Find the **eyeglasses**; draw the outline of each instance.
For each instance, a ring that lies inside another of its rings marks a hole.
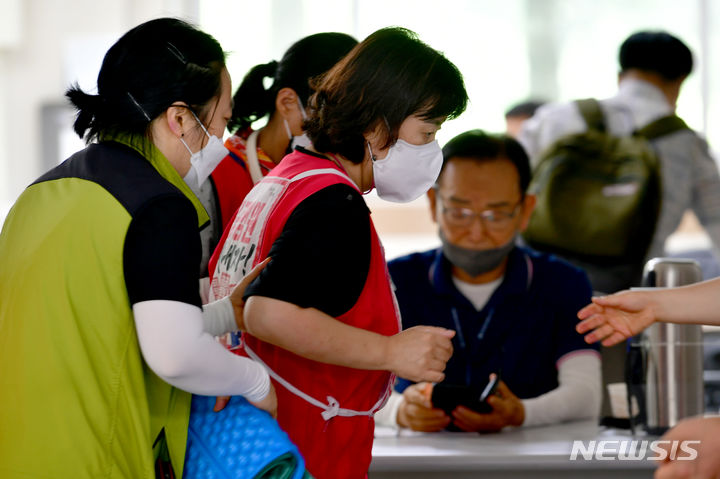
[[[463,207],[449,207],[445,205],[441,197],[437,194],[438,203],[441,208],[442,214],[448,225],[456,227],[470,227],[477,216],[480,220],[485,228],[492,231],[503,231],[507,229],[512,225],[512,221],[516,216],[519,210],[522,200],[522,198],[515,203],[510,211],[505,211],[497,209],[490,209],[478,212],[472,209]]]

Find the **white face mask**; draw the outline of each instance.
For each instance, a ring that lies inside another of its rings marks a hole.
[[[293,136],[290,129],[288,122],[284,119],[284,123],[287,134],[290,141],[288,150],[293,151],[297,147],[309,148],[313,145],[311,141],[304,132],[298,136]],[[298,96],[297,100],[303,120],[304,121],[308,118],[304,108],[302,102]]]
[[[224,157],[228,155],[229,151],[218,137],[210,134],[206,128],[192,110],[190,110],[194,117],[201,127],[209,139],[207,144],[197,152],[193,153],[183,138],[179,138],[191,155],[190,158],[191,165],[190,169],[183,179],[193,189],[199,188],[206,180]]]
[[[415,200],[428,191],[435,182],[442,167],[442,151],[437,141],[421,145],[414,145],[398,138],[396,143],[389,148],[388,154],[384,159],[376,160],[369,143],[367,144],[372,160],[375,187],[380,198],[392,202],[405,203]]]
[[[305,133],[301,134],[303,135],[297,136],[293,136],[289,147],[293,150],[297,147],[302,147],[306,149],[312,147],[312,143]]]

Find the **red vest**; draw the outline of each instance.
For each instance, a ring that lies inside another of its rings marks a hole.
[[[248,171],[246,150],[245,146],[247,137],[253,132],[249,129],[228,138],[224,145],[231,152],[220,162],[211,175],[215,187],[220,213],[222,230],[224,230],[247,194],[253,187],[253,181]],[[267,172],[275,166],[266,154],[260,149],[258,156],[260,163],[263,167],[260,171]]]
[[[281,233],[288,218],[300,202],[314,193],[331,185],[342,183],[357,188],[348,177],[332,162],[296,151],[289,155],[251,191],[240,208],[222,246],[211,283],[212,295],[216,298],[226,295],[250,268],[266,257],[274,241]],[[318,479],[365,478],[370,463],[375,421],[369,416],[335,416],[326,421],[321,414],[323,410],[292,393],[280,383],[274,380],[278,398],[278,422],[299,448],[305,458],[309,472]],[[358,411],[368,411],[381,404],[389,393],[393,377],[389,372],[361,370],[325,364],[306,359],[243,333],[244,342],[272,371],[307,395],[324,404],[332,397],[340,408]],[[399,316],[390,283],[382,247],[371,220],[371,258],[367,281],[358,300],[351,310],[335,319],[350,325],[385,335],[394,335],[400,331]]]

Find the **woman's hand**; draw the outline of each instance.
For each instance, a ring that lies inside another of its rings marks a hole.
[[[624,291],[612,295],[593,298],[592,303],[578,312],[578,318],[582,321],[576,325],[577,332],[581,334],[590,332],[584,336],[587,343],[592,343],[602,340],[602,346],[611,346],[638,334],[657,320],[655,309],[649,292],[639,291]]]
[[[313,361],[359,369],[390,371],[414,382],[424,381],[439,382],[444,379],[443,371],[453,351],[451,340],[456,332],[438,327],[418,326],[391,336],[387,336],[346,324],[314,308],[304,308],[281,300],[260,296],[252,296],[248,300],[245,310],[246,331],[255,337]]]
[[[216,398],[216,402],[213,409],[214,412],[218,412],[225,408],[229,402],[231,398],[231,396],[217,396]]]
[[[720,448],[720,417],[696,417],[683,420],[661,437],[660,446],[667,452],[667,456],[661,462],[654,475],[655,479],[713,478],[720,478],[720,456],[718,452]],[[680,449],[676,454],[667,450],[680,443]]]
[[[389,338],[386,356],[388,365],[385,369],[393,372],[397,375],[415,382],[425,381],[430,382],[441,382],[445,377],[444,372],[447,362],[453,354],[451,338],[455,335],[455,331],[433,326],[416,326],[403,331]]]
[[[258,277],[260,273],[267,265],[272,260],[268,257],[253,268],[236,286],[229,296],[232,304],[235,315],[235,321],[239,331],[245,331],[244,316],[244,310],[245,302],[243,298],[246,288],[254,279]]]
[[[256,402],[248,401],[252,404],[257,407],[270,413],[273,418],[277,418],[277,396],[272,382],[270,382],[270,388],[268,394],[263,400]],[[213,411],[218,412],[225,408],[232,396],[217,396]]]

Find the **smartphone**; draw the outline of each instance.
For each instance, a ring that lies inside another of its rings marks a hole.
[[[461,405],[480,413],[488,413],[492,411],[492,407],[487,402],[488,397],[496,390],[499,378],[496,374],[493,380],[489,381],[483,389],[465,385],[456,385],[444,383],[438,383],[433,388],[431,399],[433,407],[444,410],[446,414],[450,415],[457,406]]]

